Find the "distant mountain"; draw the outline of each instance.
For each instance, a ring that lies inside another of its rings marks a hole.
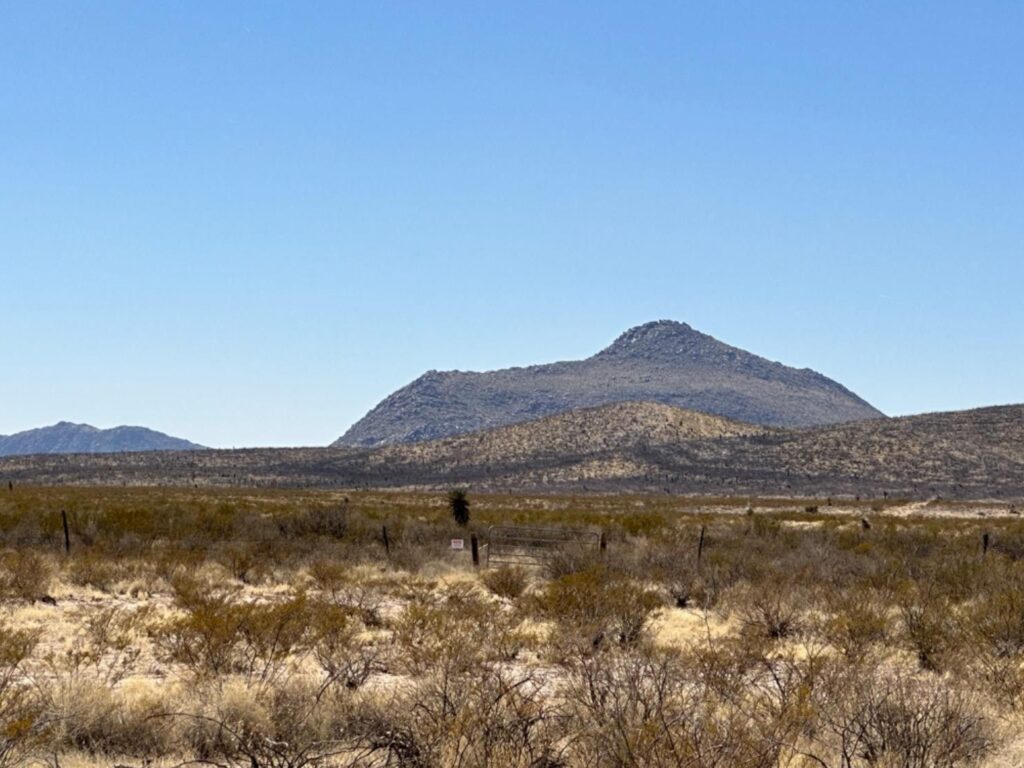
[[[575,409],[629,401],[655,402],[754,424],[784,427],[796,427],[838,423],[880,417],[884,414],[836,382],[810,369],[794,369],[723,343],[682,323],[662,320],[628,330],[607,348],[587,359],[488,372],[431,371],[387,397],[332,445],[366,447],[430,440],[530,420]]]
[[[104,430],[89,425],[61,422],[55,425],[26,431],[7,436],[0,435],[0,456],[66,453],[106,453],[136,451],[201,450],[203,446],[142,427],[122,426]]]

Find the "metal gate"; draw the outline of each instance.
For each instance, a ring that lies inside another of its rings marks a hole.
[[[495,525],[488,529],[485,565],[489,567],[503,565],[542,566],[552,554],[572,548],[596,553],[602,548],[603,534],[599,531],[574,529]]]

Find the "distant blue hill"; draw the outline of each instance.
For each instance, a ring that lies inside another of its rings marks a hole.
[[[0,436],[0,456],[72,453],[104,453],[177,450],[203,450],[204,446],[142,427],[122,426],[104,430],[89,425],[61,422],[55,425],[26,431],[7,436]]]

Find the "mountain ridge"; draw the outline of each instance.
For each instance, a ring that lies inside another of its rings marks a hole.
[[[123,425],[107,429],[101,429],[88,424],[61,421],[53,425],[27,430],[10,435],[0,435],[0,456],[44,454],[93,453],[114,453],[127,451],[172,450],[204,450],[203,446],[144,427]]]
[[[783,497],[944,499],[1024,501],[1024,404],[999,406],[791,429],[746,425],[658,404],[635,403],[612,405],[430,442],[374,448],[306,448],[29,456],[0,458],[0,480],[37,484],[98,484],[369,489],[443,490],[461,486],[478,491],[562,493],[658,493],[724,496],[766,495]],[[551,441],[561,432],[561,443]]]
[[[626,330],[609,345],[588,358],[482,372],[431,370],[387,396],[334,442],[332,446],[373,447],[387,444],[420,442],[538,418],[552,414],[611,403],[637,401],[656,402],[745,422],[780,427],[809,426],[885,416],[881,412],[840,384],[811,369],[795,369],[731,346],[684,323],[662,319]]]

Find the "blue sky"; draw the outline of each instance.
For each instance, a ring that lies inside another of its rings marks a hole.
[[[213,446],[327,444],[388,393],[430,368],[476,370],[588,356],[628,327],[653,319],[674,318],[758,354],[835,377],[890,415],[1024,401],[1024,3],[599,3],[25,2],[0,2],[0,434],[64,420],[149,426]]]

